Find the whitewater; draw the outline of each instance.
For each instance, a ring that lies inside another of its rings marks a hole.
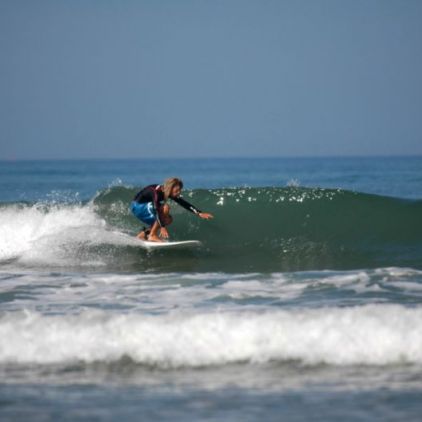
[[[163,316],[111,315],[105,312],[84,312],[76,316],[45,316],[31,312],[3,317],[0,321],[0,335],[8,340],[0,349],[0,363],[68,364],[80,361],[90,363],[98,361],[113,362],[126,357],[140,364],[166,369],[183,366],[199,367],[240,362],[251,363],[297,360],[307,365],[314,365],[323,363],[335,365],[353,365],[422,364],[422,333],[419,327],[422,321],[422,310],[389,305],[368,306],[339,309],[297,310],[269,312],[194,313],[172,314]]]

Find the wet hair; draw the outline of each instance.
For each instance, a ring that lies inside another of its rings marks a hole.
[[[183,186],[183,182],[181,179],[174,177],[173,177],[165,180],[163,189],[165,197],[168,198],[170,197],[172,190],[175,186],[179,186],[182,190]]]

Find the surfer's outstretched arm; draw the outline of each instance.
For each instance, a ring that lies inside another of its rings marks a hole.
[[[204,219],[209,219],[213,218],[213,215],[209,213],[203,212],[201,211],[192,204],[187,201],[180,196],[172,198],[172,199],[181,206],[187,210]]]

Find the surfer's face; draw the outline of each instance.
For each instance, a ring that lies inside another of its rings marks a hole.
[[[174,185],[176,186],[173,186],[171,193],[171,197],[176,197],[180,196],[181,192],[181,187],[178,185]]]

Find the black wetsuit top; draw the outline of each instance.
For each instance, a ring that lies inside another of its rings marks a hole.
[[[145,203],[152,202],[156,212],[158,220],[161,226],[162,224],[159,217],[160,209],[165,201],[165,196],[161,185],[156,184],[152,184],[145,187],[136,194],[133,200],[139,203]],[[193,205],[179,196],[180,197],[169,197],[174,201],[187,210],[195,214],[201,213],[201,211]]]

